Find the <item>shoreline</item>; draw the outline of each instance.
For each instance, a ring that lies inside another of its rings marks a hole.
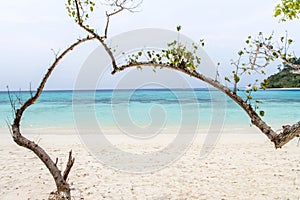
[[[233,132],[239,134],[257,134],[261,133],[259,129],[254,126],[250,127],[249,125],[238,125],[234,126],[225,124],[223,127],[217,130],[209,127],[210,126],[201,126],[196,129],[191,128],[187,127],[187,128],[180,129],[180,127],[174,126],[168,126],[163,129],[155,129],[152,131],[148,129],[140,130],[141,134],[149,134],[153,133],[158,134],[178,134],[181,129],[181,134],[197,134],[204,135],[208,133],[216,134],[229,134]],[[34,135],[38,134],[43,135],[69,135],[92,134],[99,134],[99,133],[115,135],[123,135],[129,133],[127,129],[120,129],[114,126],[108,126],[110,127],[88,128],[90,127],[84,128],[80,131],[75,127],[51,127],[25,128],[21,128],[22,133],[25,134]],[[0,128],[0,135],[6,135],[4,134],[10,135],[10,132],[8,128]]]
[[[271,91],[274,90],[274,91],[278,90],[278,91],[282,90],[285,91],[283,90],[289,91],[296,90],[294,91],[299,91],[300,89],[300,88],[268,88],[265,90],[269,91],[267,90]]]
[[[103,88],[105,89],[86,90],[82,90],[64,89],[50,89],[42,91],[44,92],[54,92],[52,93],[59,92],[99,92],[104,91],[102,92],[117,91],[136,91],[136,89],[116,89],[118,90],[112,89],[107,89]],[[204,91],[214,90],[219,91],[219,90],[212,87],[213,88],[209,88],[203,87],[205,88],[171,88],[167,89],[163,88],[150,88],[138,89],[138,91],[152,91],[150,90],[161,91],[171,90],[178,91],[193,91],[193,90],[197,91],[197,90],[201,91],[206,90]],[[299,86],[294,88],[268,88],[265,90],[300,90]],[[22,90],[22,93],[34,92],[36,91]],[[0,90],[0,93],[7,93],[7,90]],[[238,89],[241,90],[245,90],[246,87],[242,87]],[[21,92],[18,90],[13,90],[9,92],[18,92]]]

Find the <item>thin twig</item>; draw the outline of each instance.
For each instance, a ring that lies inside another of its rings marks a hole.
[[[16,106],[12,96],[9,89],[9,86],[7,86],[7,90],[10,103],[12,109],[13,117],[14,118],[16,114]]]

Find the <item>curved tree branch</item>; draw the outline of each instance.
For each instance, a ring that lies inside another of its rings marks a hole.
[[[75,21],[79,26],[98,40],[108,54],[111,60],[113,68],[117,70],[117,65],[113,52],[109,46],[105,43],[105,39],[107,39],[108,30],[109,28],[110,18],[115,15],[116,15],[125,10],[130,12],[134,12],[134,10],[140,6],[143,1],[144,0],[140,0],[138,3],[134,3],[134,1],[130,0],[113,0],[113,3],[109,4],[108,5],[112,7],[115,7],[115,10],[111,12],[106,12],[106,24],[104,30],[104,36],[101,36],[88,26],[84,24],[84,20],[83,18],[85,11],[82,5],[82,4],[81,0],[71,0],[74,2],[74,6],[75,6],[74,10],[76,14],[76,15],[72,17],[75,17]],[[128,6],[126,5],[130,3],[132,3]]]
[[[280,148],[289,141],[295,137],[300,135],[300,122],[294,125],[289,128],[284,128],[282,133],[278,134],[269,126],[264,122],[261,118],[253,109],[251,105],[246,102],[240,97],[235,93],[228,88],[217,81],[206,76],[196,71],[191,71],[182,63],[178,66],[170,65],[162,63],[144,62],[137,62],[135,63],[130,63],[113,70],[112,73],[113,74],[126,69],[136,67],[152,67],[167,68],[178,71],[205,82],[223,92],[235,102],[247,113],[251,120],[251,123],[261,130],[261,132],[265,134],[274,144],[276,148]]]
[[[112,51],[111,50],[105,42],[104,39],[106,38],[106,34],[104,37],[99,36],[95,31],[83,24],[83,20],[81,16],[81,12],[82,8],[80,8],[80,3],[79,5],[80,0],[74,0],[76,9],[76,14],[78,19],[77,22],[78,25],[90,34],[96,39],[97,39],[104,48],[105,50],[108,54],[111,60],[112,64],[112,65],[115,69],[117,66],[115,58]],[[109,29],[108,28],[109,22],[109,18],[108,16],[108,21],[105,29]],[[107,34],[107,30],[106,31]]]
[[[14,125],[15,125],[19,126],[21,118],[23,113],[30,105],[34,104],[42,92],[47,81],[53,71],[57,65],[62,59],[65,55],[71,51],[77,46],[87,41],[96,39],[94,38],[96,37],[87,36],[86,38],[82,39],[78,39],[78,41],[73,44],[57,57],[47,72],[44,76],[34,96],[33,96],[26,101],[21,107],[22,108],[17,109],[16,115],[14,121]]]
[[[44,76],[35,94],[24,103],[20,108],[16,110],[14,122],[11,126],[12,130],[12,135],[14,140],[18,145],[29,149],[35,153],[46,166],[49,170],[55,181],[57,189],[57,195],[63,196],[67,199],[71,199],[69,186],[66,181],[70,170],[74,163],[74,159],[71,152],[69,154],[69,158],[67,167],[63,176],[57,166],[57,161],[55,162],[51,159],[49,155],[37,144],[29,140],[21,134],[20,128],[20,124],[23,114],[28,107],[35,103],[41,94],[49,77],[59,62],[70,52],[76,47],[81,44],[87,41],[95,39],[94,37],[87,36],[86,38],[80,39],[76,42],[70,46],[62,53],[57,57]]]

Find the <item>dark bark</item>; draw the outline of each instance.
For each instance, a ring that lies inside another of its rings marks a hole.
[[[300,133],[300,120],[299,122],[291,126],[289,125],[283,126],[283,131],[279,134],[278,134],[277,138],[278,142],[276,144],[276,148],[280,148],[291,140],[296,137],[299,137]]]
[[[83,12],[80,8],[78,0],[74,0],[76,8],[76,13],[78,20],[78,25],[83,29],[90,34],[97,40],[98,40],[108,54],[112,62],[112,64],[113,68],[117,68],[117,66],[115,58],[112,51],[111,50],[105,42],[104,40],[105,40],[107,36],[107,32],[109,24],[109,18],[113,15],[118,13],[122,11],[124,9],[122,9],[119,11],[112,14],[109,14],[107,17],[107,22],[105,30],[105,36],[103,37],[99,36],[93,29],[89,28],[83,24],[83,21],[81,17],[81,12]]]
[[[35,103],[41,94],[48,79],[55,68],[65,55],[71,51],[77,46],[87,41],[95,39],[94,37],[88,37],[79,40],[73,44],[57,57],[47,72],[44,76],[35,94],[24,103],[20,108],[16,110],[14,122],[11,126],[12,130],[12,136],[14,140],[18,145],[26,148],[30,150],[37,155],[40,160],[45,164],[54,179],[56,185],[57,191],[50,195],[49,199],[71,199],[70,188],[67,182],[67,178],[70,171],[73,165],[75,160],[72,156],[72,152],[70,151],[66,169],[63,175],[57,166],[57,158],[55,163],[46,152],[37,144],[23,136],[20,129],[20,124],[23,114],[28,107]]]
[[[276,148],[280,148],[295,137],[300,135],[300,122],[299,122],[292,126],[286,126],[281,133],[277,134],[267,123],[263,121],[257,113],[253,110],[252,106],[245,101],[240,97],[233,91],[232,91],[227,87],[215,80],[205,76],[197,71],[191,71],[185,67],[179,67],[162,63],[144,62],[139,62],[135,63],[131,63],[127,65],[122,66],[116,69],[116,67],[112,72],[113,75],[117,72],[122,71],[128,68],[141,66],[146,67],[154,67],[167,68],[179,71],[184,73],[190,76],[205,82],[219,90],[224,93],[240,106],[249,116],[252,124],[259,128],[261,132],[265,134],[274,144]]]

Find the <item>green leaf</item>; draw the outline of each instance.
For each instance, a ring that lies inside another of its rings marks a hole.
[[[257,85],[256,87],[255,85],[253,88],[253,91],[257,91],[258,89]]]
[[[281,9],[276,9],[274,15],[276,17],[280,15],[281,15],[282,11],[281,13]]]
[[[256,103],[259,104],[263,104],[263,101],[257,100],[256,99]]]
[[[235,74],[234,75],[234,79],[235,83],[238,83],[240,81],[240,77]]]
[[[203,48],[205,46],[204,39],[200,39],[200,43]]]
[[[181,30],[181,26],[179,24],[176,28],[178,32]]]
[[[227,77],[225,77],[225,80],[229,82],[231,82],[229,78]]]
[[[260,112],[259,110],[259,115],[263,117],[265,114],[265,112],[261,110]]]

